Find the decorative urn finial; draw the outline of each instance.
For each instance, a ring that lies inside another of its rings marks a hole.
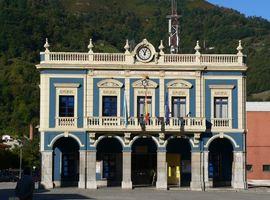
[[[200,50],[201,48],[199,44],[199,40],[198,40],[194,49],[195,49],[196,53],[194,54],[200,54]]]
[[[237,49],[238,53],[236,54],[241,56],[242,55],[243,55],[242,51],[243,49],[241,40],[239,40],[239,43]]]
[[[45,54],[46,53],[50,52],[49,48],[50,46],[48,42],[48,38],[46,38],[46,41],[44,45],[45,50]]]
[[[164,53],[163,48],[164,50],[163,40],[161,40],[160,43],[159,47],[158,47],[160,51],[160,55],[164,55]]]
[[[129,48],[130,48],[128,39],[127,38],[126,43],[124,47],[125,51],[126,49],[125,54],[130,54]]]
[[[92,39],[90,37],[88,48],[89,49],[88,53],[93,53],[93,50],[92,50],[94,46],[92,42]]]

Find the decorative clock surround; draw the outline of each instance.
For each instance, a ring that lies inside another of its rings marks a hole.
[[[137,60],[141,62],[146,63],[152,61],[154,56],[156,53],[156,51],[153,45],[146,40],[148,39],[142,39],[144,40],[135,47],[133,52],[135,53],[136,57]]]

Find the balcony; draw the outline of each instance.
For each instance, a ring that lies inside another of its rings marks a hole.
[[[226,118],[213,118],[211,119],[212,129],[231,129],[232,127],[232,119]]]
[[[61,128],[73,128],[71,127],[76,128],[77,126],[77,117],[56,117],[56,127]]]
[[[162,130],[170,132],[177,132],[181,131],[188,132],[202,132],[206,130],[206,122],[205,118],[195,118],[191,117],[187,118],[171,118],[167,124],[163,123],[163,119],[156,117],[152,117],[146,122],[142,119],[135,117],[130,117],[125,125],[125,119],[122,117],[88,117],[86,122],[89,129],[97,131],[154,131],[162,131]]]

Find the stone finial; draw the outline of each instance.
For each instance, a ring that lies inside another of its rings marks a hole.
[[[240,39],[239,42],[237,49],[238,53],[236,54],[242,56],[243,55],[242,51],[243,49],[242,44]]]
[[[201,48],[199,44],[199,42],[198,40],[194,49],[196,52],[195,54],[200,54],[200,50]]]
[[[164,50],[163,40],[161,40],[160,43],[159,47],[158,47],[160,51],[160,55],[164,55],[164,53],[163,48]]]
[[[93,53],[93,50],[92,50],[94,46],[92,42],[92,39],[90,37],[88,48],[89,49],[88,53]]]
[[[124,47],[125,51],[126,49],[125,54],[130,54],[129,48],[130,48],[128,39],[127,38],[126,43]]]
[[[46,53],[50,52],[49,49],[50,46],[48,42],[48,38],[46,38],[46,41],[44,45],[45,50],[45,54]]]

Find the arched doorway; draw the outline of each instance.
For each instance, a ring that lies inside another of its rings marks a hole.
[[[110,138],[106,137],[99,141],[97,145],[97,166],[97,174],[98,186],[105,186],[110,187],[117,186],[121,186],[122,176],[122,146],[120,142],[115,138]]]
[[[70,137],[62,137],[55,142],[53,146],[53,179],[55,187],[59,186],[63,187],[72,186],[78,186],[79,176],[79,146],[76,140]]]
[[[132,145],[132,157],[131,161],[132,165],[131,170],[132,168],[132,176],[131,174],[132,182],[134,187],[150,186],[154,186],[156,182],[157,172],[157,147],[154,141],[150,138],[137,138]]]
[[[180,138],[171,138],[173,139],[169,139],[166,147],[167,153],[166,159],[167,161],[167,176],[168,186],[171,187],[188,187],[190,186],[191,178],[191,147],[188,139]]]
[[[208,168],[209,180],[213,182],[213,187],[229,187],[231,186],[232,176],[232,172],[233,152],[233,147],[231,143],[228,139],[224,138],[219,138],[212,141],[209,147],[209,164]]]

